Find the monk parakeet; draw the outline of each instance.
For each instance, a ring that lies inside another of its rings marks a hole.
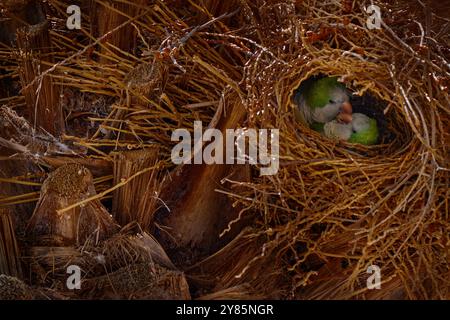
[[[347,141],[351,143],[357,143],[365,145],[371,145],[376,144],[378,139],[379,133],[377,123],[375,119],[369,117],[364,114],[360,113],[354,113],[352,116],[352,121],[349,123],[342,123],[336,120],[332,120],[324,125],[324,132],[325,136],[335,139],[339,139]]]
[[[342,122],[349,123],[352,121],[352,107],[349,101],[349,95],[345,87],[342,83],[338,82],[337,77],[326,77],[317,80],[313,79],[308,80],[300,86],[294,97],[294,102],[297,106],[296,111],[296,117],[307,124],[315,130],[322,131],[324,124],[333,120],[336,118]]]

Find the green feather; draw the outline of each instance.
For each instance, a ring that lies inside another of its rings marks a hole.
[[[337,77],[326,77],[315,81],[311,83],[305,91],[305,98],[308,105],[312,108],[321,108],[325,106],[329,101],[331,94],[331,90],[337,87],[346,88],[343,84],[339,82]]]
[[[322,133],[324,132],[324,127],[325,123],[323,123],[313,122],[310,126],[310,128],[317,132]]]
[[[375,119],[370,119],[369,122],[369,127],[368,129],[361,132],[355,133],[353,133],[348,141],[348,142],[353,143],[357,143],[365,145],[372,145],[377,143],[379,133],[376,121]]]

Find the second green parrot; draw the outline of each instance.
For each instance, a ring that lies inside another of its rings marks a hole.
[[[323,130],[324,135],[330,138],[334,139],[338,139],[347,141],[351,143],[358,143],[364,145],[372,145],[377,143],[379,135],[379,132],[376,120],[367,116],[367,115],[360,113],[355,113],[352,115],[352,119],[351,123],[342,123],[336,120],[333,120],[325,124]]]

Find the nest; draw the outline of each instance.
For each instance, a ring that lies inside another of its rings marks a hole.
[[[89,178],[88,195],[60,203],[74,192],[56,189],[57,198],[42,205],[50,183],[59,174],[52,170],[70,161],[57,155],[42,155],[30,160],[44,165],[53,172],[43,186],[35,214],[61,204],[56,210],[80,210],[79,204],[95,207],[107,215],[111,193],[114,214],[122,225],[137,221],[160,242],[159,256],[168,254],[174,263],[150,261],[132,236],[111,232],[87,251],[75,246],[32,244],[34,264],[43,276],[49,270],[56,270],[50,282],[45,276],[35,283],[58,289],[69,260],[75,260],[89,270],[86,278],[99,280],[90,286],[84,297],[116,297],[151,298],[186,297],[187,285],[178,268],[189,274],[189,289],[192,296],[210,299],[233,298],[331,299],[446,299],[450,289],[449,248],[449,113],[450,40],[446,31],[449,21],[440,14],[448,7],[420,7],[413,10],[409,1],[383,2],[379,4],[383,17],[380,29],[368,29],[365,7],[370,2],[334,1],[225,1],[206,0],[199,3],[154,0],[144,6],[140,4],[112,7],[124,11],[129,19],[99,21],[98,30],[108,29],[112,33],[126,26],[134,39],[121,48],[123,31],[110,38],[106,33],[93,42],[81,34],[53,39],[54,44],[68,52],[55,54],[53,66],[36,77],[74,90],[91,92],[114,100],[106,115],[91,115],[79,118],[97,125],[95,134],[59,137],[60,141],[83,147],[87,152],[69,159],[97,168],[98,186]],[[194,121],[202,121],[205,127],[220,129],[235,128],[280,129],[280,169],[275,176],[258,176],[258,166],[218,165],[175,165],[169,160],[172,147],[171,132],[183,127],[193,132]],[[295,120],[293,95],[302,82],[316,76],[338,76],[353,94],[352,101],[360,110],[376,118],[382,133],[378,144],[370,147],[328,139]],[[62,16],[53,22],[54,33],[64,32],[64,1],[48,1],[49,10]],[[381,291],[367,288],[368,266],[380,267],[382,278]],[[107,249],[107,274],[113,274],[110,283],[92,252],[102,252]],[[152,283],[144,288],[132,288],[136,276],[142,273],[147,277],[136,283]],[[4,53],[6,63],[16,64],[12,51]],[[132,253],[126,262],[118,258],[122,249]],[[154,296],[161,283],[168,289],[164,295]],[[14,106],[21,100],[8,96],[4,102]],[[87,20],[95,30],[95,20],[90,16]],[[128,47],[133,41],[137,44],[132,50]],[[24,183],[16,177],[12,183]],[[16,147],[15,152],[27,153]]]

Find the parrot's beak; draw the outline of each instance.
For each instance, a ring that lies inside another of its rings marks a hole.
[[[337,119],[342,122],[347,124],[352,122],[352,105],[348,102],[344,102],[342,105],[341,112],[338,114]]]

